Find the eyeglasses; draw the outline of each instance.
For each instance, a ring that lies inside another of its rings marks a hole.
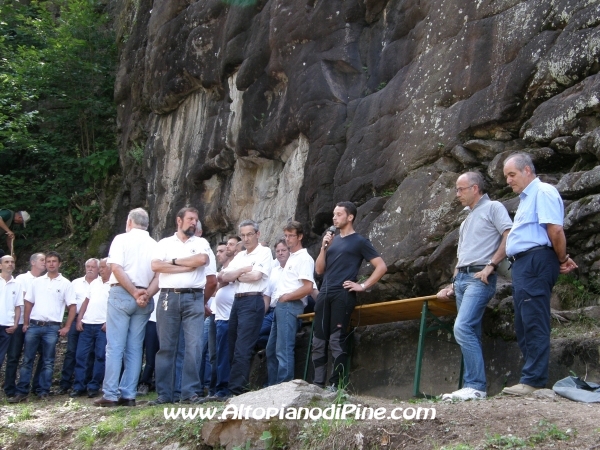
[[[240,234],[240,236],[242,239],[246,238],[250,238],[254,236],[255,235],[257,234],[254,232],[250,232],[252,233],[244,234]]]
[[[299,235],[295,234],[284,234],[284,236],[287,240],[287,238],[297,237]]]
[[[458,193],[462,193],[465,190],[472,188],[475,185],[469,185],[471,186],[455,188],[455,191],[458,195]]]

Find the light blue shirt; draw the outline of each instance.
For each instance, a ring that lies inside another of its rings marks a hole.
[[[511,256],[537,246],[545,245],[551,247],[552,245],[547,233],[547,224],[563,225],[564,211],[564,204],[558,192],[554,186],[542,182],[536,177],[523,191],[520,195],[520,203],[515,216],[513,226],[507,238],[506,249],[507,256]]]

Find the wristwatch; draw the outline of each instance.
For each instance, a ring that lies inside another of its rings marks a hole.
[[[176,263],[176,259],[178,258],[173,258],[172,260],[172,264],[177,266],[179,264]]]
[[[498,264],[493,263],[492,259],[491,261],[490,259],[486,265],[488,266],[492,266],[494,269],[495,271],[498,267]]]
[[[360,284],[360,285],[363,290],[366,290],[365,284],[363,283]]]

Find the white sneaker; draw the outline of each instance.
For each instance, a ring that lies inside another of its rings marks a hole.
[[[477,400],[486,398],[486,392],[467,387],[453,392],[448,394],[443,394],[442,400],[447,401],[451,401],[455,400],[460,401],[473,400],[471,399]]]

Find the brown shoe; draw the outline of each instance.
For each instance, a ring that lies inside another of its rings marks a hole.
[[[102,396],[102,397],[98,399],[93,402],[95,406],[104,407],[113,407],[117,406],[117,401],[108,400]]]
[[[136,406],[136,402],[135,399],[118,398],[117,405],[120,406],[134,407]]]
[[[509,387],[505,387],[502,392],[504,394],[514,395],[518,396],[522,396],[530,394],[535,391],[542,388],[535,387],[520,383],[516,385]]]
[[[28,395],[26,394],[16,393],[12,398],[11,396],[8,400],[9,403],[19,403],[28,401]]]

